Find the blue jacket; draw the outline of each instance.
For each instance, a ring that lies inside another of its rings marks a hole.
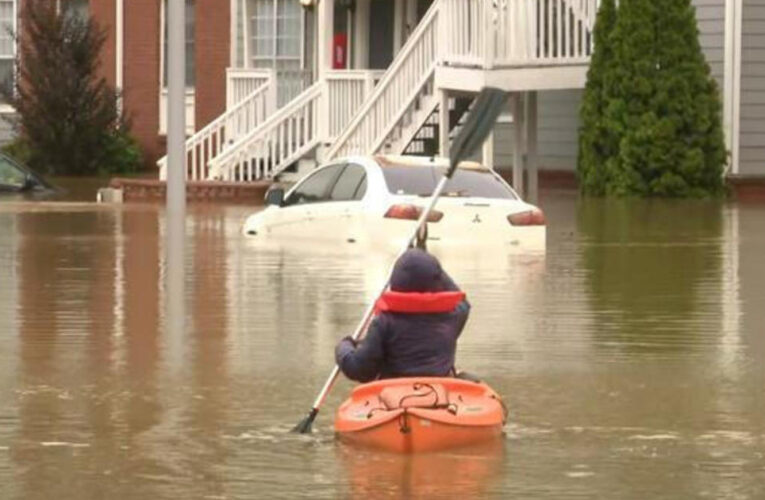
[[[357,344],[349,337],[342,339],[337,345],[335,353],[337,364],[348,378],[361,382],[367,382],[379,378],[410,376],[448,376],[454,368],[457,340],[467,320],[470,307],[467,300],[462,300],[453,309],[446,312],[426,313],[380,312],[371,323],[363,341]],[[431,293],[459,291],[458,287],[441,267],[437,259],[421,250],[411,249],[398,260],[391,276],[390,289],[395,292],[414,293]]]

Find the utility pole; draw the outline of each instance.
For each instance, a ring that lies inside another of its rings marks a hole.
[[[185,0],[167,0],[167,24],[168,48],[167,52],[168,70],[168,113],[167,156],[168,160],[167,175],[167,208],[168,214],[177,212],[185,213],[186,203],[186,182],[184,153],[185,149]]]
[[[172,355],[178,356],[182,350],[185,327],[184,279],[185,259],[186,175],[185,140],[185,0],[167,0],[167,33],[168,41],[167,58],[168,98],[167,102],[168,130],[167,140],[166,223],[165,255],[166,277],[166,332]]]

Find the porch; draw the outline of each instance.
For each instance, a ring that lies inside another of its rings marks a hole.
[[[232,34],[232,65],[227,74],[227,110],[223,115],[189,137],[187,144],[187,175],[190,180],[221,180],[245,182],[273,178],[294,164],[312,168],[316,163],[354,154],[394,153],[419,154],[448,154],[449,142],[470,107],[473,97],[483,86],[495,86],[512,93],[510,110],[515,138],[513,184],[522,193],[524,170],[528,170],[530,196],[536,192],[536,91],[584,87],[592,46],[592,35],[598,0],[322,0],[318,3],[304,0],[305,8],[290,0],[237,0],[232,6],[238,20]],[[484,149],[485,162],[491,164],[493,140],[489,138]],[[164,159],[160,161],[162,178],[165,173]]]

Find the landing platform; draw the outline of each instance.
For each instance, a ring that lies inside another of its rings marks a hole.
[[[585,87],[588,64],[561,64],[557,65],[511,68],[498,68],[489,70],[458,66],[437,66],[435,76],[436,88],[444,88],[449,90],[476,93],[488,86],[502,89],[508,92],[555,90],[572,89],[577,89]]]
[[[187,201],[192,202],[221,202],[232,203],[263,204],[265,193],[272,183],[271,181],[244,182],[203,181],[188,181],[187,186]],[[166,182],[154,179],[112,178],[108,187],[122,190],[122,202],[159,201],[164,200],[166,195]]]

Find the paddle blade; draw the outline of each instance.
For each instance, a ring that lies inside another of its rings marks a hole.
[[[507,96],[506,92],[496,88],[486,87],[479,94],[461,130],[453,142],[450,153],[450,166],[446,175],[450,179],[459,163],[474,153],[484,142],[493,129],[495,123],[502,110]]]
[[[304,434],[311,433],[312,429],[312,424],[316,417],[318,413],[318,409],[315,408],[310,411],[306,417],[302,420],[293,428],[291,432],[296,433]]]

